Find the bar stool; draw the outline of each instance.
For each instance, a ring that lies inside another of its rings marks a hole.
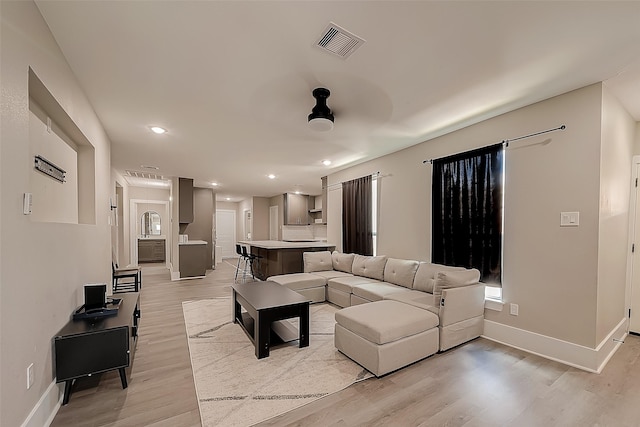
[[[249,267],[251,276],[255,281],[254,270],[254,262],[258,262],[259,264],[259,259],[263,257],[248,253],[246,248],[247,247],[243,246],[241,247],[242,255],[246,260],[245,263],[245,267],[243,273],[243,281],[245,280],[247,269],[247,264]]]
[[[244,255],[242,249],[244,249],[245,254],[246,252],[246,248],[240,245],[241,244],[236,244],[236,252],[238,255],[238,261],[236,269],[235,277],[234,282],[237,282],[238,277],[238,273],[240,270],[240,262],[244,262],[243,274],[243,278],[245,274],[248,258],[246,255]]]

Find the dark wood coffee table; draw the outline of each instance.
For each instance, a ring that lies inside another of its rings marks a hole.
[[[269,356],[271,328],[272,322],[296,317],[300,317],[299,326],[299,348],[309,346],[309,306],[310,300],[286,287],[273,282],[272,281],[232,284],[234,308],[234,323],[239,323],[247,335],[254,344],[256,357],[260,359]],[[242,308],[246,309],[246,313],[242,313]]]

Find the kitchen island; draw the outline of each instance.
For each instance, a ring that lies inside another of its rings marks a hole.
[[[303,272],[303,252],[328,251],[333,251],[335,246],[326,242],[316,241],[296,241],[292,242],[282,241],[268,240],[266,241],[240,241],[239,244],[246,246],[250,248],[250,253],[260,258],[254,263],[254,275],[256,279],[265,280],[269,277],[276,275]]]

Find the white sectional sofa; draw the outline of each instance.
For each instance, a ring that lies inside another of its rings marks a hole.
[[[484,285],[479,280],[480,274],[478,270],[447,266],[412,260],[399,259],[382,256],[365,256],[324,251],[304,253],[304,273],[273,276],[267,279],[288,287],[308,297],[314,302],[328,301],[341,307],[347,307],[387,300],[394,301],[430,312],[437,316],[436,322],[438,330],[436,350],[444,351],[481,335],[483,331],[484,315]],[[388,322],[396,322],[401,331],[407,326],[405,320],[395,312],[389,311],[391,306],[398,308],[398,304],[377,304],[366,310],[351,309],[345,312],[350,316],[335,315],[340,327],[360,328],[370,319],[372,310],[380,310],[380,316]],[[378,372],[389,372],[388,367]],[[350,330],[362,337],[362,333]],[[341,350],[336,337],[336,346]],[[380,342],[375,345],[389,344]],[[429,356],[432,352],[421,357]]]

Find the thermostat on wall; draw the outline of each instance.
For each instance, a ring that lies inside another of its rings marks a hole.
[[[575,227],[579,226],[579,212],[561,212],[561,221],[560,226],[565,227]]]

